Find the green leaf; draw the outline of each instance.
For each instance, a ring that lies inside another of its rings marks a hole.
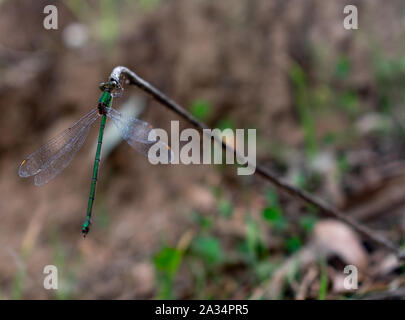
[[[286,242],[286,246],[288,251],[290,252],[294,252],[296,251],[302,246],[300,238],[297,236],[291,236]]]
[[[268,207],[263,210],[263,218],[272,223],[273,223],[280,219],[282,215],[281,211],[279,207]]]
[[[202,121],[204,121],[208,119],[212,111],[212,109],[211,105],[208,101],[199,99],[201,100],[196,100],[191,104],[190,109],[191,113],[198,119]]]
[[[284,217],[283,218],[283,213],[282,209],[279,204],[277,193],[272,189],[268,189],[267,191],[266,189],[266,198],[268,203],[267,207],[263,209],[262,214],[263,218],[267,221],[273,226],[276,228],[274,229],[283,230],[287,225],[287,223]]]
[[[207,263],[212,264],[216,264],[222,261],[224,257],[222,248],[219,242],[216,238],[209,236],[199,236],[194,239],[191,248],[193,253],[199,256],[204,259]]]
[[[232,216],[233,211],[233,207],[231,203],[232,202],[230,202],[226,200],[221,200],[218,205],[218,210],[220,214],[224,217],[229,218]]]
[[[351,74],[351,64],[348,58],[344,57],[340,57],[336,65],[336,69],[335,73],[337,77],[342,78],[344,78]]]
[[[182,258],[182,251],[179,250],[175,248],[169,247],[164,247],[154,258],[154,262],[155,268],[159,271],[168,275],[174,275],[177,271],[180,265]]]

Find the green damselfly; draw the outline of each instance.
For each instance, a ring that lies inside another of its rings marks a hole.
[[[101,151],[103,136],[107,117],[111,119],[119,131],[121,135],[128,143],[133,148],[150,159],[156,155],[148,152],[151,147],[157,143],[160,151],[159,160],[166,159],[167,164],[172,161],[173,155],[168,145],[157,138],[156,132],[149,124],[134,117],[126,117],[112,107],[113,97],[119,96],[122,89],[120,84],[113,80],[103,83],[101,83],[99,87],[102,92],[97,108],[93,109],[70,127],[61,133],[23,160],[19,168],[19,177],[26,177],[34,176],[35,185],[40,186],[50,181],[64,169],[70,162],[83,144],[88,134],[91,127],[98,118],[101,117],[99,133],[92,177],[87,211],[85,220],[82,226],[82,233],[84,236],[89,232],[97,182]],[[165,154],[161,154],[162,150],[168,151]]]

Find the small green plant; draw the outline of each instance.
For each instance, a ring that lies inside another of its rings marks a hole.
[[[154,262],[155,269],[157,273],[158,299],[173,299],[173,285],[174,279],[177,273],[181,263],[183,256],[183,252],[180,250],[169,246],[165,246],[156,254],[153,260]]]
[[[245,225],[246,230],[246,234],[245,243],[241,246],[242,252],[245,252],[247,258],[247,262],[254,268],[256,268],[259,262],[264,259],[268,257],[268,251],[266,246],[263,241],[263,237],[258,223],[249,215],[247,215]]]
[[[347,57],[343,56],[341,56],[338,60],[336,64],[335,71],[335,75],[337,78],[342,79],[346,78],[351,74],[352,66],[350,61]]]
[[[211,266],[216,265],[224,261],[225,257],[224,252],[218,239],[208,235],[198,235],[193,241],[191,245],[191,253],[196,256],[200,258],[207,264]]]
[[[231,202],[225,199],[220,199],[218,205],[218,211],[220,215],[221,216],[225,218],[231,218],[233,213],[233,206]]]
[[[339,99],[339,105],[343,107],[346,112],[352,117],[357,115],[359,108],[359,99],[356,93],[352,90],[346,90],[338,97]]]
[[[257,252],[257,248],[260,242],[260,237],[258,227],[256,223],[253,219],[249,218],[248,218],[246,222],[246,243],[247,251],[251,261],[256,261],[258,256]]]
[[[318,149],[317,144],[315,131],[315,122],[313,113],[310,108],[310,100],[308,94],[308,88],[307,79],[306,75],[302,69],[298,64],[294,64],[290,71],[290,77],[293,84],[295,104],[297,108],[300,121],[302,127],[304,131],[304,136],[307,154],[312,159],[316,154]]]
[[[220,282],[221,276],[219,273],[219,267],[226,259],[225,253],[219,240],[213,236],[205,233],[196,236],[193,240],[190,246],[190,249],[187,253],[187,264],[194,278],[195,284],[195,298],[200,299],[209,299],[213,297],[211,291],[212,285],[217,286]]]
[[[327,270],[326,263],[324,259],[322,259],[321,264],[321,271],[319,287],[318,300],[325,300],[328,287],[328,283]]]
[[[283,230],[287,227],[287,223],[285,218],[283,215],[283,211],[279,203],[277,193],[272,189],[267,189],[266,194],[267,206],[263,209],[262,214],[263,218],[272,226],[274,227],[274,229],[279,231]]]
[[[11,291],[11,299],[14,300],[21,300],[23,297],[23,285],[26,274],[24,269],[22,268],[24,267],[18,266],[16,270],[13,281],[13,285]]]

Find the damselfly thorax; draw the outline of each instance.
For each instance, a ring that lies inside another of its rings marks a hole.
[[[100,115],[106,115],[107,113],[107,108],[110,108],[112,105],[112,101],[114,96],[119,96],[121,93],[122,89],[121,85],[114,81],[108,81],[110,82],[106,82],[100,83],[99,88],[102,92],[102,94],[99,99],[98,104],[98,110]]]
[[[101,96],[98,103],[98,111],[100,115],[106,115],[107,113],[107,108],[110,108],[112,104],[112,98],[113,100],[112,94],[108,91],[104,91]]]

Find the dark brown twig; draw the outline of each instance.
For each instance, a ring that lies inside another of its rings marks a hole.
[[[307,192],[289,184],[261,165],[257,163],[255,173],[269,181],[279,189],[317,208],[322,212],[344,222],[371,240],[396,254],[399,259],[405,259],[405,252],[389,240],[377,232],[356,221],[343,213],[333,206]],[[118,82],[124,78],[131,84],[135,85],[152,96],[156,100],[176,113],[188,121],[201,130],[205,129],[209,129],[205,124],[197,119],[182,107],[135,73],[124,66],[118,66],[111,72],[110,79]],[[213,135],[212,137],[217,143],[221,144],[224,149],[234,154],[238,157],[244,157],[219,137]]]

